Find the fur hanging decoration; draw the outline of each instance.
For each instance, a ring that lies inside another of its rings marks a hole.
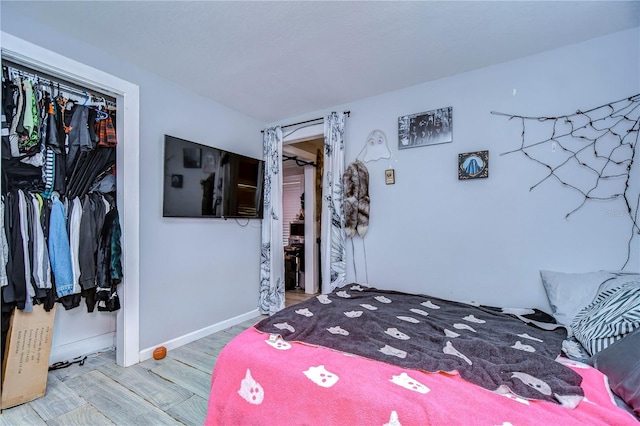
[[[345,228],[346,236],[352,238],[357,232],[362,238],[367,231],[369,222],[370,198],[368,194],[369,176],[368,171],[363,162],[356,160],[347,167],[343,175],[344,195],[344,199],[343,206],[345,218]]]

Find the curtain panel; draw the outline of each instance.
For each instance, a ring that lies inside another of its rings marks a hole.
[[[259,302],[258,306],[261,313],[271,315],[283,309],[285,305],[284,260],[284,248],[282,239],[283,231],[282,190],[283,186],[282,165],[282,131],[280,126],[265,129],[263,140],[263,149],[265,169],[264,190],[264,214],[262,222],[261,253],[260,288]]]
[[[321,227],[322,231],[321,248],[322,272],[322,293],[327,293],[346,284],[346,254],[343,204],[343,182],[342,178],[345,170],[344,136],[345,114],[333,112],[324,120],[324,171],[322,195],[322,222]]]

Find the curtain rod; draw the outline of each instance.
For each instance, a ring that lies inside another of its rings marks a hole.
[[[305,124],[317,121],[324,120],[324,117],[320,117],[318,118],[312,119],[295,123],[290,124],[281,126],[279,127],[284,128],[291,127],[303,124]],[[347,115],[347,117],[350,117],[350,111],[344,111],[343,113]],[[261,130],[261,133],[264,133],[264,130]]]

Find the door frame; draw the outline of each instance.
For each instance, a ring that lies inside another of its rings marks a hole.
[[[315,225],[315,221],[305,220],[305,294],[314,294],[320,292],[319,270],[320,272],[319,255],[319,246],[316,242],[320,236]],[[315,202],[316,196],[315,167],[311,166],[304,166],[304,181],[305,209],[304,213],[306,218],[316,218],[316,209]],[[323,121],[318,124],[312,125],[307,125],[294,130],[283,137],[283,146],[305,141],[324,138],[324,123]],[[305,151],[299,150],[296,151],[294,147],[288,148],[298,155],[301,159],[309,161],[316,161],[315,155],[309,156]]]

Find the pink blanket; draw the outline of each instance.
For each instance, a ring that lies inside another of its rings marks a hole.
[[[301,424],[324,425],[536,425],[639,425],[632,417],[614,404],[605,377],[595,369],[560,357],[559,362],[566,363],[584,378],[582,385],[586,398],[573,410],[549,402],[528,400],[498,394],[466,382],[457,375],[421,372],[309,345],[288,342],[250,328],[231,341],[220,354],[214,368],[206,421],[206,425],[290,425]]]

